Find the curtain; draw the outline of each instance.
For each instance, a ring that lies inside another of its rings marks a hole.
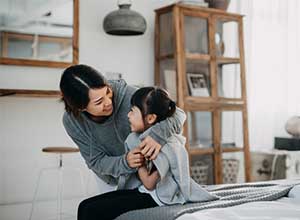
[[[249,133],[251,149],[270,149],[274,147],[274,137],[279,136],[288,136],[285,130],[285,124],[289,117],[296,115],[300,115],[300,84],[300,55],[300,4],[298,0],[244,0],[240,1],[232,2],[231,8],[240,13],[245,15],[244,24],[244,41],[245,47],[246,69],[248,108]]]

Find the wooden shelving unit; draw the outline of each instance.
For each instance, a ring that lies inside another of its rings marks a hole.
[[[167,89],[171,94],[175,95],[178,106],[185,110],[188,116],[184,129],[184,134],[187,139],[186,147],[190,157],[190,166],[196,161],[213,161],[209,165],[209,175],[213,175],[213,183],[218,184],[224,182],[224,176],[229,176],[223,166],[225,160],[232,157],[239,160],[240,167],[239,171],[242,175],[242,182],[250,181],[250,159],[248,133],[247,102],[246,95],[245,68],[243,40],[243,16],[219,10],[176,3],[156,10],[155,33],[155,80],[156,84]]]

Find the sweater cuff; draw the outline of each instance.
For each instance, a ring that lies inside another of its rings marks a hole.
[[[150,131],[149,136],[152,138],[158,143],[162,146],[163,146],[168,142],[166,140],[153,132]]]

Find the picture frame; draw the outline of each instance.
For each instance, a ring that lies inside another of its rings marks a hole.
[[[187,73],[188,87],[189,85],[190,94],[193,96],[209,97],[210,96],[209,91],[208,82],[206,74],[202,73]]]
[[[177,88],[176,71],[174,70],[164,70],[164,80],[165,88],[168,92],[171,99],[175,102],[177,101]]]

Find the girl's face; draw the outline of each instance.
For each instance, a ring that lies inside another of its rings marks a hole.
[[[144,121],[142,115],[142,114],[139,108],[135,106],[133,106],[128,114],[129,121],[131,126],[131,131],[134,132],[143,132],[145,129]]]
[[[107,86],[104,87],[99,89],[90,89],[89,92],[89,100],[90,100],[85,111],[94,116],[109,116],[112,114],[113,110],[113,105],[112,100],[113,96],[113,92],[111,88]]]

